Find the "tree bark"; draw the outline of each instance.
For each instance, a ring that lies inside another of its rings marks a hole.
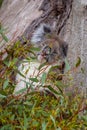
[[[74,80],[76,85],[75,84],[75,88],[77,86],[83,93],[87,98],[87,0],[74,0],[72,6],[72,11],[70,16],[65,27],[66,38],[65,36],[66,41],[68,41],[69,45],[69,50],[68,57],[70,64],[70,65],[74,66],[76,62],[78,56],[79,57],[81,58],[81,64],[79,68],[78,73],[77,71],[73,73]]]

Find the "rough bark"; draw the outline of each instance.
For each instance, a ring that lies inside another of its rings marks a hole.
[[[66,25],[65,28],[66,31],[64,32],[67,34],[65,39],[68,41],[69,45],[69,50],[68,57],[70,64],[70,65],[74,66],[76,62],[78,56],[79,57],[81,58],[81,64],[79,70],[79,72],[74,72],[74,75],[73,75],[76,85],[74,86],[77,86],[81,91],[85,92],[85,96],[87,97],[87,0],[74,0],[73,3],[72,7],[72,11],[69,19],[68,20]]]
[[[11,44],[11,41],[15,41],[16,38],[17,40],[17,36],[21,36],[20,39],[23,42],[21,43],[25,43],[27,39],[29,39],[31,35],[34,30],[41,22],[45,22],[50,24],[54,24],[53,23],[55,20],[57,24],[56,27],[56,32],[58,35],[65,24],[69,16],[71,11],[72,1],[72,0],[54,0],[35,0],[36,1],[28,0],[24,0],[26,1],[21,0],[17,1],[17,0],[12,2],[11,0],[5,0],[1,9],[0,12],[1,17],[0,20],[1,21],[3,26],[9,29],[7,35]],[[2,49],[8,44],[4,44],[2,41],[2,44],[0,46]],[[28,13],[29,11],[29,15]],[[24,40],[25,38],[25,42]]]
[[[36,19],[29,25],[20,39],[22,42],[23,43],[25,43],[27,38],[28,39],[31,37],[32,33],[35,29],[36,28],[41,24],[39,23],[46,22],[44,23],[49,23],[51,26],[55,20],[56,24],[56,28],[55,32],[58,34],[59,34],[66,23],[66,22],[69,17],[72,7],[72,0],[65,0],[67,1],[63,0],[62,1],[60,0],[53,0],[55,1],[51,0],[44,0],[41,5],[39,9],[40,10],[44,11],[43,12],[41,16]],[[25,41],[23,40],[25,37]]]
[[[17,37],[22,35],[26,28],[30,25],[33,20],[39,17],[42,13],[43,12],[38,10],[42,2],[42,0],[34,0],[36,1],[32,0],[4,0],[4,1],[1,8],[0,9],[0,21],[2,25],[6,30],[5,29],[5,33],[9,40],[9,42],[7,43],[4,41],[3,40],[1,36],[0,39],[0,51],[4,49],[6,47],[7,47],[8,44],[12,45],[15,40],[17,40]]]

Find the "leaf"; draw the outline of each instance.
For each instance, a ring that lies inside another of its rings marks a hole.
[[[71,68],[66,58],[65,61],[65,72],[68,72],[70,69]]]
[[[15,58],[11,61],[15,64],[18,60],[18,58]]]
[[[24,126],[25,130],[27,130],[28,126],[28,119],[25,114],[24,112]]]
[[[62,83],[58,81],[55,83],[57,88],[58,88],[61,93],[63,93],[63,91],[64,90],[60,89],[64,87]]]
[[[45,121],[42,123],[42,130],[46,130],[47,125]]]
[[[81,59],[82,58],[78,57],[77,62],[75,66],[78,67],[79,67],[79,66],[81,63]]]
[[[10,117],[10,118],[12,122],[15,118],[15,114],[14,114]]]
[[[0,22],[0,33],[3,39],[7,42],[8,42],[8,40],[7,36],[3,33],[5,30],[2,26]]]
[[[18,70],[16,70],[18,74],[25,78],[27,78]]]
[[[56,123],[54,118],[51,114],[50,117],[54,125],[54,126],[56,130]]]
[[[50,86],[47,86],[49,89],[50,90],[54,93],[56,94],[60,94]]]
[[[68,86],[59,81],[56,81],[55,83],[56,87],[60,90],[61,93],[63,93],[63,90],[61,90],[65,87],[69,87]]]
[[[37,120],[34,120],[32,123],[32,124],[34,127],[38,127],[39,123]]]
[[[30,80],[37,83],[38,82],[40,81],[36,78],[29,78]]]
[[[46,65],[46,61],[45,63],[41,64],[38,69],[39,70]]]
[[[42,75],[41,80],[42,85],[45,83],[47,76],[48,75],[44,72]]]
[[[35,51],[40,51],[40,48],[35,47],[31,47],[30,50]]]
[[[8,87],[9,83],[9,79],[6,79],[3,85],[3,89],[6,89]]]
[[[64,87],[65,85],[60,81],[56,81],[55,84],[60,87]]]
[[[60,66],[58,65],[54,65],[56,66],[53,66],[50,68],[48,73],[49,73],[55,70],[56,69],[60,69]]]
[[[8,67],[9,67],[10,63],[8,59],[6,59],[2,62]]]
[[[8,124],[6,125],[5,125],[1,127],[0,126],[0,130],[11,130],[11,126]]]
[[[2,32],[0,33],[5,41],[8,42],[8,40],[7,36],[4,36],[6,35]]]
[[[83,120],[87,122],[87,115],[83,115],[82,118]]]
[[[27,89],[28,88],[25,88],[21,89],[15,92],[14,94],[20,94],[26,91]]]
[[[1,94],[0,93],[0,98],[3,98],[1,99],[6,98],[6,96]]]

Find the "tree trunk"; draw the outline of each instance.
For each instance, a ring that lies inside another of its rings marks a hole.
[[[81,58],[81,65],[80,65],[78,73],[76,72],[74,72],[74,78],[77,88],[78,86],[80,90],[84,92],[85,96],[87,97],[87,51],[86,53],[87,49],[87,0],[74,0],[72,6],[72,11],[70,16],[65,27],[66,38],[65,38],[67,42],[68,40],[69,46],[69,51],[68,58],[70,62],[70,65],[74,66],[76,62],[78,56],[79,57]]]
[[[87,23],[87,0],[34,0],[36,1],[30,0],[14,0],[16,1],[9,0],[5,0],[0,11],[0,16],[1,16],[0,20],[2,24],[6,29],[7,27],[7,36],[9,39],[9,44],[13,43],[11,42],[18,39],[17,38],[19,35],[19,38],[22,43],[22,44],[27,42],[25,41],[30,38],[32,34],[36,27],[38,27],[40,23],[45,22],[50,24],[50,25],[54,23],[55,20],[56,22],[56,33],[58,34],[69,43],[69,51],[68,58],[71,66],[74,66],[78,57],[80,57],[82,62],[81,66],[79,69],[80,72],[78,74],[77,72],[73,74],[75,81],[76,86],[81,86],[82,90],[86,90],[87,89],[86,84],[87,86],[87,51],[86,53],[87,48],[86,43],[87,35],[87,31],[86,27]],[[0,46],[2,49],[8,44],[4,44],[2,41],[2,43]]]
[[[26,28],[31,24],[33,20],[39,17],[42,13],[42,11],[39,11],[39,8],[42,2],[42,0],[34,0],[36,1],[30,0],[4,0],[4,1],[0,10],[0,21],[2,25],[6,30],[5,33],[9,40],[9,42],[7,43],[4,41],[3,40],[1,36],[0,39],[0,51],[1,51],[5,48],[6,48],[9,43],[10,45],[17,40],[17,37],[22,35]]]

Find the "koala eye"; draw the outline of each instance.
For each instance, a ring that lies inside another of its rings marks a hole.
[[[45,52],[47,55],[51,53],[51,49],[48,45],[46,48],[45,46]]]

